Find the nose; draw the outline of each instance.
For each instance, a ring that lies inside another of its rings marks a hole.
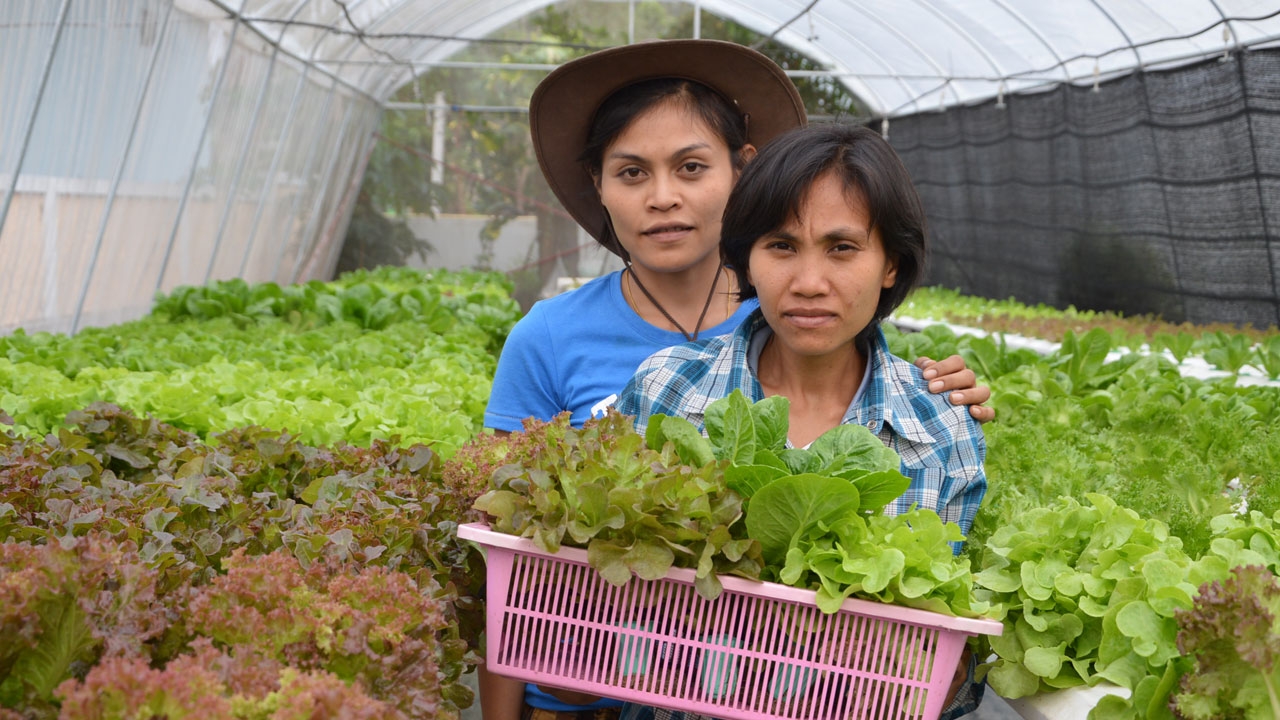
[[[661,173],[657,173],[649,184],[648,204],[651,209],[662,211],[667,211],[678,208],[681,202],[680,189],[676,179]]]
[[[822,260],[821,254],[806,252],[800,252],[793,263],[793,272],[790,285],[791,292],[804,297],[814,297],[826,294],[830,288],[828,273],[829,268]]]

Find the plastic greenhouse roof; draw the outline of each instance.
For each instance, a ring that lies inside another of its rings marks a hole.
[[[1176,65],[1242,47],[1274,43],[1280,39],[1280,8],[1274,0],[780,0],[749,1],[701,0],[702,10],[735,20],[807,54],[834,74],[877,115],[894,116],[978,101],[1066,81],[1087,84],[1141,67]],[[381,101],[433,62],[445,61],[475,38],[481,38],[513,21],[553,3],[544,1],[442,0],[212,0],[225,11],[237,13],[284,50]],[[205,5],[197,0],[187,0],[179,5]]]

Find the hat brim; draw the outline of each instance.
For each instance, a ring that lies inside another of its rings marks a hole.
[[[550,73],[538,86],[530,99],[529,120],[535,153],[546,180],[568,213],[598,241],[605,226],[605,214],[591,176],[579,159],[585,147],[590,125],[598,108],[613,93],[629,85],[646,80],[671,77],[696,81],[722,94],[748,116],[748,142],[759,148],[783,132],[806,125],[807,114],[795,85],[771,59],[753,49],[730,42],[711,40],[658,40],[607,49],[567,62]]]

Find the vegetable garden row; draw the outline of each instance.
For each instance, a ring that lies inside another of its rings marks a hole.
[[[228,282],[174,291],[138,322],[66,336],[14,334],[0,344],[0,552],[0,718],[266,718],[450,716],[473,701],[461,680],[480,654],[481,556],[454,533],[458,523],[487,517],[471,507],[478,497],[495,527],[529,535],[547,547],[587,546],[602,574],[617,582],[679,566],[698,569],[703,594],[716,593],[714,570],[821,588],[827,604],[847,595],[1003,620],[1004,635],[977,641],[990,689],[1011,699],[1106,680],[1132,692],[1102,701],[1096,717],[1274,717],[1280,707],[1280,387],[1184,377],[1168,355],[1112,352],[1162,331],[1186,354],[1242,346],[1261,373],[1276,333],[1175,330],[1088,329],[1091,317],[1052,318],[1073,325],[1048,357],[936,326],[919,333],[890,332],[894,352],[907,357],[961,352],[994,393],[997,421],[986,425],[988,492],[962,555],[945,565],[946,527],[875,519],[876,486],[851,479],[855,440],[834,437],[808,455],[782,456],[768,407],[735,401],[733,443],[721,429],[702,441],[662,422],[644,439],[613,415],[578,432],[556,422],[507,438],[477,435],[497,352],[518,311],[497,275],[381,270],[295,287]],[[830,573],[832,545],[822,540],[793,559],[781,544],[788,529],[755,527],[740,498],[761,491],[744,466],[773,465],[784,475],[813,474],[853,484],[868,518],[857,541],[903,563],[866,562],[851,573]]]

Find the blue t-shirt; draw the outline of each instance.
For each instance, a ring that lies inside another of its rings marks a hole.
[[[508,431],[521,431],[525,417],[549,420],[565,410],[571,411],[571,425],[582,426],[597,406],[613,404],[610,398],[622,390],[643,360],[659,350],[686,342],[678,331],[660,329],[643,320],[627,303],[621,289],[621,271],[614,271],[569,292],[537,302],[512,330],[500,356],[484,419],[485,427]],[[734,314],[719,325],[699,331],[700,339],[730,333],[758,306],[754,299],[742,303]]]

